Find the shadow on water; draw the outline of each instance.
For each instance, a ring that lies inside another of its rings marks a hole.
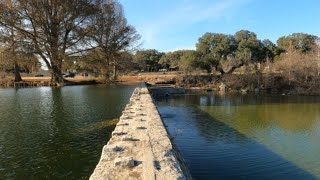
[[[192,175],[196,179],[277,179],[283,178],[286,179],[316,179],[313,175],[289,161],[276,154],[262,144],[250,138],[228,125],[218,120],[197,108],[197,104],[201,104],[200,98],[190,97],[184,96],[177,99],[158,99],[157,106],[171,136],[173,136],[173,141],[182,155]]]
[[[185,103],[190,104],[206,105],[210,106],[213,105],[222,106],[226,105],[230,106],[247,105],[272,104],[279,104],[292,103],[290,104],[299,103],[309,103],[320,104],[320,96],[284,96],[280,95],[262,94],[258,94],[250,93],[246,94],[232,93],[230,94],[226,93],[224,94],[212,92],[204,92],[198,93],[188,94],[184,96]],[[178,98],[180,102],[183,98],[180,96]],[[177,98],[176,96],[172,98]]]

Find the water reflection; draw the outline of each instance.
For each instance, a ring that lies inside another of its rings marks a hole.
[[[307,179],[313,179],[320,176],[319,169],[320,157],[317,155],[320,150],[320,143],[318,140],[320,137],[320,109],[319,98],[301,97],[266,96],[238,96],[205,94],[203,95],[193,95],[179,96],[164,100],[158,99],[159,110],[162,115],[170,133],[175,137],[174,140],[195,177],[201,179],[224,178],[245,178],[254,179],[257,177],[269,179],[280,178]]]

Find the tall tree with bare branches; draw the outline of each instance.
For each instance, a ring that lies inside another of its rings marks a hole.
[[[90,57],[94,59],[96,62],[100,62],[100,64],[104,70],[104,75],[106,80],[108,80],[111,74],[113,75],[112,79],[116,79],[117,69],[117,60],[121,59],[121,52],[133,48],[136,42],[140,39],[140,35],[139,35],[134,27],[128,24],[126,19],[124,15],[123,9],[120,3],[116,0],[109,0],[103,1],[101,0],[96,2],[96,9],[98,9],[98,13],[91,18],[91,22],[90,29],[91,31],[90,38],[95,47],[96,45],[95,53],[91,53]]]
[[[19,34],[23,35],[25,41],[31,43],[34,49],[34,53],[40,56],[46,64],[51,72],[52,82],[53,85],[60,86],[64,83],[61,70],[63,59],[68,56],[84,51],[88,47],[86,44],[86,36],[89,32],[88,25],[89,19],[96,14],[94,3],[97,1],[91,0],[68,0],[67,2],[63,0],[0,0],[0,27],[6,29],[11,29]]]

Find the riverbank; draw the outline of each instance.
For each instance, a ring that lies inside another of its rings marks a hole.
[[[204,73],[199,73],[185,74],[181,72],[149,72],[147,73],[142,73],[130,75],[126,75],[118,76],[117,81],[112,83],[129,84],[133,84],[145,82],[149,85],[176,88],[181,88],[193,90],[212,91],[228,92],[232,93],[237,92],[243,93],[252,92],[259,92],[271,94],[290,95],[320,95],[320,76],[318,81],[313,78],[311,80],[307,77],[303,77],[305,80],[288,81],[285,75],[280,73],[269,73],[235,74],[215,75]],[[12,78],[0,78],[0,87],[18,87],[41,86],[50,86],[50,77],[23,77],[23,82],[14,83]],[[66,78],[66,82],[65,85],[81,85],[104,84],[103,80],[98,78],[89,78],[77,77],[75,78]]]
[[[184,76],[177,79],[176,85],[182,87],[189,89],[196,90],[216,91],[233,93],[237,92],[244,93],[250,92],[285,95],[295,95],[320,96],[320,76],[318,81],[315,80],[311,81],[306,80],[305,82],[289,81],[281,74],[226,74],[222,76],[204,75],[194,75]]]
[[[47,86],[51,86],[51,81],[50,83],[51,78],[49,77],[22,77],[22,81],[18,82],[14,82],[14,78],[12,77],[2,77],[0,80],[0,87],[34,87]],[[101,79],[97,78],[89,78],[78,77],[74,78],[66,78],[65,80],[65,84],[66,86],[73,85],[87,85],[102,84],[103,82]]]
[[[142,81],[147,82],[148,85],[152,86],[156,86],[178,88],[183,88],[188,90],[211,91],[215,91],[233,93],[240,92],[238,93],[258,92],[270,94],[289,95],[305,95],[316,96],[320,95],[320,75],[318,79],[306,77],[301,77],[302,79],[293,80],[293,79],[287,80],[286,74],[278,73],[262,73],[240,74],[233,74],[215,75],[203,73],[184,74],[182,73],[167,73],[160,72],[156,73],[144,73],[133,76],[127,76],[119,77],[120,80],[127,81]]]

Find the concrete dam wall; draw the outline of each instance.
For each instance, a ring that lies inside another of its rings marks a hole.
[[[133,94],[113,132],[110,140],[103,148],[101,157],[99,162],[89,180],[100,180],[104,179],[121,180],[135,179],[156,180],[190,179],[184,172],[171,143],[169,136],[165,128],[158,111],[147,88],[145,87],[134,89]]]

